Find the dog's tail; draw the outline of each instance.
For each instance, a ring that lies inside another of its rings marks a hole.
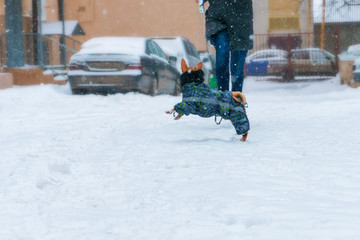
[[[246,101],[245,95],[242,93],[238,91],[234,92],[232,92],[232,96],[234,100],[245,105],[247,104]]]

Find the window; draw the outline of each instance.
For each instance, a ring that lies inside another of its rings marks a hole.
[[[188,55],[192,56],[199,60],[200,60],[200,58],[198,52],[194,46],[188,41],[184,39],[183,42],[185,47],[185,51],[186,51]]]
[[[311,52],[312,56],[313,63],[321,64],[325,64],[329,61],[328,60],[324,53],[320,51],[313,51],[315,52]]]
[[[308,60],[310,59],[310,55],[309,52],[305,51],[295,51],[297,52],[293,52],[292,55],[292,59],[299,60]]]
[[[156,55],[158,55],[157,51],[152,41],[147,41],[147,46],[148,52],[151,56],[151,54]]]
[[[164,53],[160,47],[154,42],[151,43],[154,45],[154,46],[157,52],[157,55],[162,58],[165,59],[166,59],[166,57]]]

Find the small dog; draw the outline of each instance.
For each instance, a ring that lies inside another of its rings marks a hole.
[[[181,76],[182,102],[176,104],[172,110],[165,112],[168,114],[174,114],[174,119],[178,120],[184,115],[194,114],[203,117],[221,116],[224,119],[230,120],[234,127],[238,135],[242,135],[242,141],[246,141],[250,127],[248,118],[247,117],[245,109],[246,101],[245,96],[240,92],[222,91],[211,89],[203,83],[204,81],[204,74],[202,70],[203,63],[201,62],[194,68],[188,67],[184,59],[182,59],[181,64],[182,73]]]

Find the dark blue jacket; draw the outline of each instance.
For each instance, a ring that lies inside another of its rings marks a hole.
[[[233,50],[239,49],[242,50],[248,50],[253,48],[253,11],[252,0],[207,0],[210,4],[206,12],[206,36],[208,40],[213,35],[217,33],[222,30],[227,29],[230,39],[230,49]]]
[[[232,96],[232,92],[228,91],[222,91],[211,89],[203,83],[199,84],[193,82],[183,84],[182,89],[182,101],[174,106],[174,108],[177,113],[187,115],[192,114],[197,115],[201,117],[211,117],[216,115],[220,116],[224,119],[229,119],[235,128],[237,134],[241,135],[246,133],[250,128],[244,105],[235,101]]]

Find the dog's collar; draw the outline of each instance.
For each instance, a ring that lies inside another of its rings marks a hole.
[[[194,83],[197,85],[198,85],[204,82],[204,72],[201,70],[197,70],[199,71],[195,71],[185,72],[181,74],[181,86],[184,86],[185,84],[193,82]]]

